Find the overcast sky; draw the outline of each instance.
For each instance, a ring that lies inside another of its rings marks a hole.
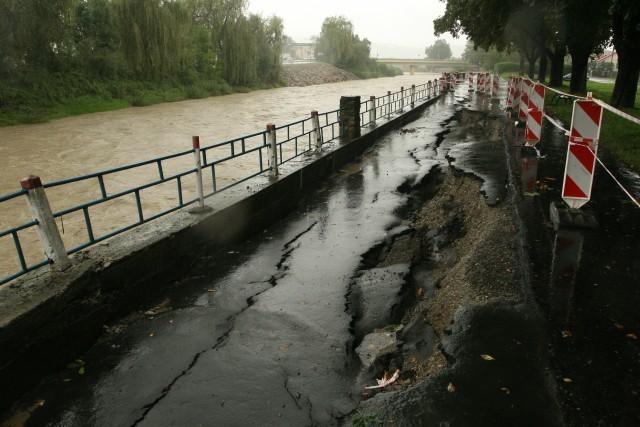
[[[395,49],[392,45],[398,46],[396,51],[406,57],[423,57],[425,48],[433,43],[437,39],[433,34],[433,20],[444,13],[445,3],[438,0],[249,0],[248,11],[266,16],[277,15],[284,20],[285,34],[290,36],[297,42],[309,42],[312,36],[318,36],[322,23],[326,17],[343,15],[353,23],[355,32],[361,39],[366,38],[372,42],[371,56],[386,57]],[[447,34],[438,37],[449,41],[455,56],[460,56],[467,39],[455,39]]]

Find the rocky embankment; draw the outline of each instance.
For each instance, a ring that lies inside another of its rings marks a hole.
[[[360,79],[356,75],[326,63],[316,62],[318,63],[288,64],[284,65],[282,71],[282,80],[289,86],[306,86]]]

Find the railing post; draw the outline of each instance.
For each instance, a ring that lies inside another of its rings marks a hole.
[[[370,125],[375,125],[376,123],[376,97],[374,96],[370,96],[371,108],[369,111],[369,119]]]
[[[404,107],[404,87],[401,87],[400,90],[400,111],[403,111]]]
[[[322,142],[323,144],[322,138],[322,134],[320,129],[318,111],[314,110],[315,111],[311,111],[311,118],[313,130],[312,132],[316,150],[321,150]]]
[[[269,155],[269,165],[271,168],[269,175],[271,177],[276,177],[279,175],[277,161],[277,154],[276,131],[276,125],[272,123],[268,123],[266,127],[268,133]]]
[[[412,110],[415,106],[415,97],[416,87],[414,83],[411,87],[411,108]]]
[[[41,241],[44,251],[46,257],[53,261],[52,268],[59,271],[63,271],[67,269],[71,266],[68,256],[54,218],[40,178],[32,175],[26,177],[21,180],[21,187],[28,191],[27,198],[29,206],[34,220],[38,221],[37,231]]]
[[[390,116],[391,114],[392,105],[391,100],[392,99],[391,95],[391,91],[388,91],[387,97],[388,99],[387,116]]]
[[[192,143],[194,151],[194,158],[196,170],[196,193],[198,200],[197,209],[204,209],[203,179],[202,181],[202,167],[200,151],[200,145],[199,136],[192,136]]]

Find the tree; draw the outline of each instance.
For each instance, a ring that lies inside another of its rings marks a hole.
[[[321,60],[345,69],[356,70],[364,68],[368,68],[370,56],[370,43],[367,39],[361,40],[354,32],[353,23],[343,16],[327,17],[323,22],[320,35],[316,40],[317,44],[317,52],[321,53],[320,60]]]
[[[610,11],[612,18],[613,45],[618,55],[618,72],[610,103],[616,107],[634,107],[640,73],[640,3],[636,0],[613,0]]]
[[[429,59],[443,60],[450,59],[452,55],[452,52],[449,43],[443,39],[439,39],[434,42],[434,44],[429,46],[425,49],[425,53]]]

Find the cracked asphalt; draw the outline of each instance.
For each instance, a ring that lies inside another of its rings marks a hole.
[[[409,190],[430,174],[435,166],[446,164],[445,156],[436,154],[435,140],[455,111],[455,100],[448,96],[429,108],[418,121],[411,124],[412,132],[392,131],[362,157],[325,182],[314,195],[301,203],[298,211],[243,244],[214,253],[202,253],[192,275],[173,285],[168,295],[159,295],[147,311],[136,313],[116,325],[105,325],[105,336],[85,355],[79,355],[84,373],[75,366],[50,377],[22,400],[45,403],[27,419],[26,425],[95,426],[220,425],[332,425],[354,410],[360,398],[361,385],[354,382],[362,366],[353,351],[355,339],[349,297],[363,262],[363,255],[386,245],[407,229],[406,207],[410,200]],[[398,304],[400,295],[389,295],[388,308]],[[360,325],[363,334],[373,328]]]

